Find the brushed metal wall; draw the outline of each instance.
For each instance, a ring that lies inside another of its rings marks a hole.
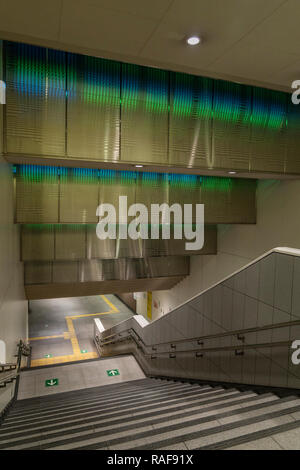
[[[205,225],[204,244],[202,250],[192,251],[186,251],[185,248],[186,239],[176,240],[172,238],[169,240],[130,240],[132,239],[124,240],[99,240],[96,235],[96,225],[88,224],[74,225],[62,224],[53,225],[49,224],[41,225],[22,225],[21,230],[21,260],[26,262],[31,261],[64,261],[106,259],[131,258],[143,258],[167,256],[184,256],[196,254],[204,255],[217,253],[217,229],[215,225]]]
[[[140,163],[183,168],[235,170],[284,174],[300,174],[299,148],[300,144],[300,108],[291,104],[290,94],[218,80],[194,76],[74,54],[5,41],[7,96],[5,132],[6,154],[11,155],[58,157],[67,165],[67,159],[102,162]]]
[[[62,262],[58,261],[42,262],[26,262],[24,265],[24,273],[25,285],[33,285],[63,283],[83,283],[98,282],[116,280],[128,280],[180,276],[185,276],[189,274],[189,257],[185,256],[167,256],[163,257],[150,257],[146,259],[126,259],[104,260],[89,260]]]
[[[251,179],[243,179],[216,177],[204,177],[193,175],[142,173],[123,171],[101,170],[49,167],[30,165],[20,165],[15,168],[16,190],[16,208],[15,219],[16,223],[47,223],[51,224],[64,223],[89,223],[93,224],[97,222],[96,209],[100,203],[111,203],[118,209],[119,195],[127,196],[129,206],[134,203],[145,203],[149,210],[150,203],[156,204],[169,203],[192,204],[201,203],[205,204],[205,223],[209,224],[224,223],[256,223],[256,181]]]

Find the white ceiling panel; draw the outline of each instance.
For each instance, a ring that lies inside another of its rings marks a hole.
[[[0,38],[21,41],[129,62],[225,79],[286,90],[290,88],[290,81],[300,78],[300,52],[299,48],[300,38],[299,18],[300,14],[300,0],[115,0],[110,2],[101,0],[0,0]],[[188,47],[184,41],[185,35],[197,33],[203,36],[203,44],[194,48]]]

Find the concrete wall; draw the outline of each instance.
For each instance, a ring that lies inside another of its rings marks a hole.
[[[300,181],[290,181],[260,180],[257,187],[257,225],[218,225],[218,255],[192,256],[190,266],[191,274],[172,289],[168,291],[153,292],[153,297],[162,310],[154,310],[153,320],[158,318],[188,299],[227,276],[270,249],[279,246],[287,246],[300,249],[300,218],[299,214],[300,200]]]
[[[23,268],[20,262],[19,247],[19,238],[18,227],[13,224],[13,179],[11,166],[6,163],[2,155],[3,149],[3,138],[2,134],[3,124],[3,105],[0,103],[0,339],[4,340],[6,344],[6,358],[7,362],[15,362],[16,346],[19,339],[27,340],[28,332],[27,319],[27,302],[25,299],[23,283]],[[0,52],[0,80],[2,75],[1,50]]]

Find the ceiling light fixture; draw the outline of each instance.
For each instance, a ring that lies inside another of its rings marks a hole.
[[[200,36],[194,35],[189,37],[186,40],[187,44],[193,46],[200,44],[201,40]]]
[[[236,174],[236,171],[229,171],[228,173],[232,175]]]
[[[137,168],[143,168],[143,165],[137,164],[134,166]]]

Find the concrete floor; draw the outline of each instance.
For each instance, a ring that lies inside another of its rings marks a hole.
[[[55,299],[39,300],[30,301],[29,328],[30,345],[32,346],[32,354],[31,365],[32,367],[84,360],[97,358],[98,356],[93,340],[93,320],[99,316],[106,329],[132,316],[133,312],[114,295],[82,297]]]

